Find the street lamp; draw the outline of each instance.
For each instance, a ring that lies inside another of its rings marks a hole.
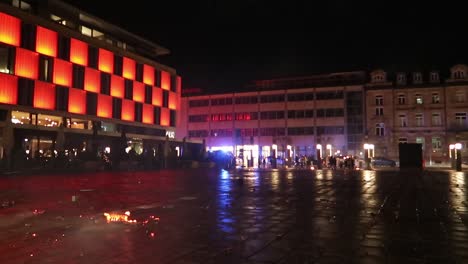
[[[363,147],[365,151],[364,152],[364,157],[366,164],[366,169],[369,170],[370,168],[370,158],[373,157],[374,155],[374,145],[372,144],[365,143]],[[372,157],[371,155],[371,149],[372,150]]]
[[[318,169],[322,169],[322,146],[321,144],[317,144],[316,147],[317,159],[317,163]]]

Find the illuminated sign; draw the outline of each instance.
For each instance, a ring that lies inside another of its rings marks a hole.
[[[170,138],[175,138],[175,131],[166,131],[165,135]]]

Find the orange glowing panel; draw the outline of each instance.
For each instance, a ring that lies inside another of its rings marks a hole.
[[[86,114],[86,91],[80,89],[70,88],[69,89],[69,98],[70,98],[68,107],[68,111],[71,113],[82,114]]]
[[[170,124],[170,109],[166,108],[161,108],[161,113],[160,124],[163,126],[169,126]]]
[[[17,87],[18,79],[16,76],[7,74],[0,73],[0,103],[9,104],[17,104]]]
[[[143,111],[142,116],[143,114],[142,121],[143,123],[152,124],[153,124],[154,120],[154,111],[153,106],[148,104],[144,104],[143,107]]]
[[[99,93],[100,91],[100,75],[99,71],[96,70],[91,68],[85,68],[85,75],[84,86],[84,90],[96,93]]]
[[[50,56],[55,57],[57,56],[57,43],[58,39],[57,32],[50,30],[40,26],[37,26],[36,39],[36,51],[39,53]]]
[[[124,98],[124,79],[121,77],[114,75],[112,75],[111,78],[111,92],[110,90],[111,96],[112,96],[120,98]]]
[[[21,26],[21,21],[17,18],[0,12],[0,42],[1,42],[15,46],[19,46],[20,44]]]
[[[161,88],[165,90],[170,90],[170,77],[171,79],[170,73],[163,71],[161,71]]]
[[[38,79],[38,68],[39,54],[36,53],[25,49],[19,48],[16,49],[15,75],[32,79]]]
[[[62,60],[58,59],[54,59],[54,64],[53,83],[65,86],[70,87],[72,82],[72,63]]]
[[[154,85],[154,68],[150,66],[145,64],[144,66],[143,73],[143,82],[146,84],[150,85]]]
[[[55,109],[55,100],[56,90],[55,85],[49,83],[36,80],[35,82],[34,93],[33,107],[38,108],[53,110]]]
[[[162,90],[160,88],[154,87],[153,86],[152,97],[152,104],[156,106],[162,106]]]
[[[144,102],[145,98],[145,88],[143,83],[137,82],[135,80],[133,87],[133,100],[139,102]]]
[[[177,94],[173,92],[169,92],[169,97],[168,108],[173,110],[177,109],[178,97],[178,95]]]
[[[71,37],[70,42],[70,61],[76,64],[82,65],[83,66],[87,66],[88,62],[88,47],[87,43],[78,40]]]
[[[121,119],[127,121],[134,121],[134,115],[135,105],[134,101],[130,100],[123,99],[122,102],[122,108]]]
[[[114,56],[112,52],[103,49],[99,49],[99,62],[98,69],[101,71],[109,73],[113,73],[113,70]]]
[[[135,79],[135,75],[136,63],[135,61],[126,57],[124,57],[123,60],[123,77],[129,79],[133,80]]]
[[[97,116],[102,117],[111,118],[112,116],[112,97],[107,95],[102,94],[98,94],[98,95]]]

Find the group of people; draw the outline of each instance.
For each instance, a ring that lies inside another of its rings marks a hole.
[[[338,166],[338,168],[343,169],[343,168],[350,169],[354,169],[355,167],[355,157],[351,156],[343,157],[339,157],[331,156],[327,158],[328,160],[328,168],[333,169],[337,169],[337,164]]]

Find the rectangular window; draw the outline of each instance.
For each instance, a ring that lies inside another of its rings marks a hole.
[[[163,90],[162,106],[167,108],[169,104],[169,91],[165,90]]]
[[[432,149],[435,151],[440,151],[442,149],[442,145],[441,138],[439,137],[432,137]]]
[[[142,122],[143,108],[143,104],[141,103],[135,102],[134,104],[135,108],[134,113],[134,121],[138,122]]]
[[[112,117],[116,119],[121,119],[122,111],[122,99],[120,98],[112,98]]]
[[[14,65],[13,67],[14,61],[14,48],[9,47],[0,45],[0,73],[14,74]],[[18,48],[16,56],[16,69],[17,75],[22,76],[21,72],[25,72],[22,74],[30,75],[32,69],[31,64],[34,64],[34,61],[29,61],[29,56],[25,56],[21,63],[22,67],[27,69],[23,71],[18,71],[18,54],[22,49]],[[28,52],[33,54],[35,54],[29,51],[25,50],[23,51],[28,51],[23,55],[28,55]],[[35,63],[37,67],[38,61],[37,57]],[[37,69],[36,74],[37,76]]]
[[[143,64],[139,63],[137,63],[136,66],[135,80],[141,82],[143,82]]]
[[[461,103],[465,102],[465,92],[463,91],[456,91],[455,97],[456,101],[456,103]]]
[[[152,104],[152,95],[153,87],[149,85],[144,85],[144,103],[148,104]],[[136,83],[138,83],[137,81]],[[135,98],[135,95],[134,96]]]
[[[455,121],[457,125],[464,126],[466,125],[467,117],[467,113],[457,112],[459,113],[455,113]]]
[[[376,125],[375,132],[376,136],[384,136],[385,134],[385,128],[384,123],[377,123]]]
[[[375,115],[378,116],[383,116],[383,107],[376,107],[375,110]]]
[[[123,60],[122,56],[120,56],[116,54],[114,54],[114,74],[121,76],[122,76],[123,70]]]
[[[435,126],[441,126],[442,124],[441,120],[441,116],[440,113],[432,113],[432,125]]]
[[[425,142],[424,137],[416,137],[416,142],[417,144],[421,144],[422,145],[422,149],[425,149]]]
[[[175,127],[176,125],[176,111],[174,110],[170,110],[170,126]],[[232,132],[231,130],[231,135],[227,135],[229,136],[232,136]]]
[[[415,114],[415,120],[416,126],[420,127],[425,125],[424,124],[423,114],[419,113],[417,114]]]
[[[153,113],[154,120],[154,124],[159,125],[161,124],[161,108],[159,106],[155,106],[153,109],[154,115]]]
[[[48,82],[52,82],[52,76],[53,70],[52,72],[53,66],[53,59],[48,57],[41,55],[39,57],[39,80]]]
[[[67,87],[57,85],[56,88],[56,110],[61,111],[68,111],[69,99],[69,88]]]
[[[415,97],[415,103],[421,105],[419,104],[423,104],[423,96],[419,94],[416,94]]]
[[[58,41],[58,58],[68,61],[70,60],[70,38],[63,36],[59,36]]]
[[[86,67],[75,64],[73,64],[72,84],[72,87],[75,88],[83,89],[84,87],[85,72],[85,68]]]
[[[404,137],[400,137],[398,140],[399,144],[403,144],[408,143],[408,139]]]
[[[90,92],[86,92],[86,114],[95,116],[97,112],[97,108],[98,94],[96,93]]]
[[[21,44],[20,42],[21,47],[30,50],[35,50],[36,46],[36,26],[32,24],[24,23],[22,23],[21,28]]]
[[[432,103],[435,104],[439,104],[440,102],[440,95],[437,93],[432,93]]]
[[[88,66],[94,69],[98,69],[99,53],[99,52],[98,48],[92,47],[93,46],[88,46]]]
[[[18,82],[18,91],[17,95],[18,103],[19,105],[28,106],[33,106],[34,93],[34,89],[35,85],[34,80],[19,77]],[[4,76],[10,76],[8,75],[0,74]]]
[[[375,96],[375,104],[378,106],[382,106],[383,104],[383,96],[379,95],[377,96]]]
[[[155,69],[155,84],[154,84],[155,86],[160,88],[161,86],[161,80],[162,76],[161,78],[162,75],[160,70]]]
[[[400,127],[407,127],[407,119],[406,115],[399,115]]]
[[[133,100],[133,82],[132,80],[124,79],[124,87],[125,85],[124,98],[126,99]]]
[[[399,94],[398,97],[398,105],[405,105],[406,103],[406,96],[402,94]]]
[[[100,76],[101,78],[101,86],[100,90],[101,94],[110,95],[111,79],[111,75],[107,73],[101,72]]]

